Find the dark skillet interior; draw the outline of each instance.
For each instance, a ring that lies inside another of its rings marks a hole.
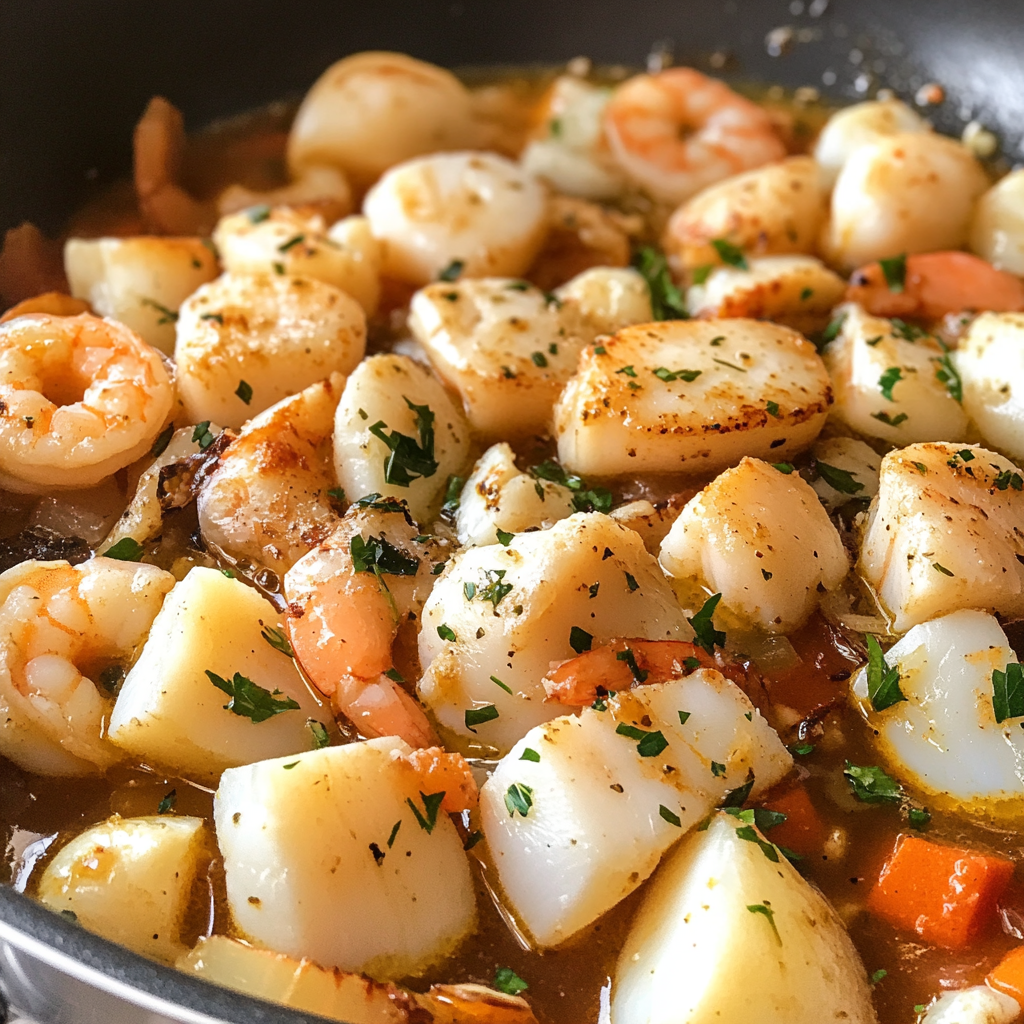
[[[910,98],[923,82],[939,81],[948,98],[932,115],[941,128],[956,135],[972,117],[1000,132],[1010,164],[1021,159],[1024,118],[1024,13],[1017,0],[702,0],[365,0],[360,4],[336,0],[146,0],[4,0],[0,5],[0,231],[29,219],[55,235],[92,180],[111,180],[129,169],[131,129],[150,96],[161,93],[184,110],[190,128],[282,98],[300,95],[332,61],[362,49],[396,49],[445,66],[555,63],[584,53],[599,62],[642,66],[654,43],[673,43],[676,62],[711,70],[709,55],[723,52],[729,59],[720,74],[735,79],[821,88],[825,94],[849,100],[869,96],[883,84]],[[0,890],[0,918],[114,977],[179,1005],[240,1023],[298,1022],[309,1018],[234,995],[151,963],[71,925],[9,890]],[[782,56],[770,56],[765,41],[768,32],[783,25],[794,29],[791,45]]]

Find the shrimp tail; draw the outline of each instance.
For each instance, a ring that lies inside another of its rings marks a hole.
[[[349,719],[361,735],[369,737],[398,736],[414,748],[438,747],[440,742],[422,707],[400,685],[383,673],[378,679],[365,679],[354,676],[343,676],[331,696],[333,709]]]

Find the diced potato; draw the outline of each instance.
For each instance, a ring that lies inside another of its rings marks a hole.
[[[542,480],[516,468],[514,453],[506,441],[490,447],[477,462],[462,491],[456,521],[456,532],[460,543],[464,546],[495,544],[499,530],[509,533],[548,528],[555,522],[572,515],[575,510],[570,489],[552,481]]]
[[[202,482],[197,500],[198,519],[204,542],[218,546],[231,558],[248,560],[281,574],[329,534],[338,520],[328,492],[334,488],[333,433],[335,415],[345,379],[336,373],[256,415],[225,448],[212,471]]]
[[[738,462],[744,454],[782,461],[809,447],[820,431],[832,401],[832,389],[824,366],[813,345],[794,331],[774,324],[743,319],[666,322],[629,327],[581,354],[579,368],[562,393],[554,411],[559,457],[564,466],[584,476],[673,472],[712,473]]]
[[[848,437],[833,437],[818,440],[811,451],[818,466],[818,477],[812,482],[812,488],[830,513],[853,499],[863,501],[873,498],[878,489],[881,458],[867,443]],[[829,470],[840,470],[839,476]],[[830,478],[837,486],[829,484]],[[846,480],[847,475],[853,479]]]
[[[639,536],[603,515],[579,513],[557,523],[548,530],[516,536],[506,548],[498,544],[471,548],[457,554],[439,578],[423,610],[418,652],[424,669],[418,692],[439,723],[462,742],[490,746],[503,753],[531,728],[562,713],[558,705],[546,703],[542,680],[551,663],[575,656],[569,639],[574,626],[601,642],[615,638],[684,639],[690,635],[685,616],[654,558],[646,551]],[[466,711],[493,703],[500,716],[471,730],[465,723]]]
[[[140,475],[131,501],[99,548],[97,553],[102,554],[112,546],[128,536],[141,546],[160,535],[164,515],[158,497],[160,471],[163,467],[196,454],[200,451],[198,441],[194,439],[195,430],[193,425],[174,431],[164,451],[153,460]],[[220,434],[220,428],[211,422],[210,429],[214,434]]]
[[[197,567],[172,589],[154,622],[143,650],[121,687],[109,724],[110,740],[142,761],[191,777],[207,780],[218,776],[225,768],[309,749],[314,741],[307,720],[312,718],[332,727],[332,716],[308,690],[289,656],[272,646],[262,632],[282,629],[282,622],[271,604],[240,580],[227,577],[219,570]],[[231,683],[239,674],[265,693],[235,692],[233,712],[225,707],[233,699],[207,676],[208,670]],[[271,695],[279,707],[284,700],[298,705],[257,722],[258,712],[247,712],[253,700],[257,709],[269,704]]]
[[[851,684],[881,748],[898,777],[955,808],[1015,815],[1024,787],[1016,769],[1024,753],[1024,736],[1017,720],[996,721],[993,706],[992,671],[1002,671],[1017,659],[995,617],[981,611],[960,610],[914,627],[884,655],[888,665],[899,669],[899,687],[906,699],[876,713],[869,702],[866,668],[859,672]]]
[[[748,269],[724,266],[713,269],[703,284],[691,286],[687,294],[687,307],[692,317],[744,317],[773,320],[807,335],[822,330],[828,325],[832,309],[842,298],[847,283],[814,257],[797,255],[754,258],[748,260]]]
[[[786,474],[761,460],[744,458],[736,468],[725,471],[688,503],[661,545],[660,563],[670,575],[692,581],[714,593],[721,593],[724,605],[751,624],[770,631],[787,632],[803,624],[817,606],[821,593],[836,588],[850,568],[841,538],[812,489],[797,473]]]
[[[38,899],[55,910],[72,912],[82,926],[140,953],[170,962],[186,950],[180,940],[180,928],[189,903],[199,863],[205,848],[204,821],[196,817],[157,816],[125,819],[115,815],[107,821],[91,827],[63,846],[48,864],[39,881]]]
[[[176,965],[180,970],[245,994],[351,1024],[407,1024],[416,1005],[408,995],[394,985],[373,982],[360,975],[322,968],[308,959],[297,960],[269,950],[259,949],[225,936],[215,935],[201,941],[195,948],[180,958]]]
[[[431,371],[405,356],[384,353],[364,360],[349,377],[336,411],[334,434],[334,459],[338,481],[351,501],[372,493],[393,495],[406,501],[414,518],[425,524],[438,509],[449,476],[460,472],[469,454],[469,429],[463,415]],[[425,472],[430,465],[410,465],[399,457],[392,463],[392,449],[371,430],[375,427],[392,439],[403,434],[422,450],[424,463],[434,462],[433,472]],[[427,413],[420,413],[413,406],[426,406]]]
[[[363,208],[374,235],[382,244],[382,273],[420,287],[436,280],[454,262],[460,263],[464,274],[471,277],[523,275],[542,247],[547,231],[547,193],[541,183],[508,159],[495,153],[465,151],[419,157],[391,167],[366,195]]]
[[[137,236],[127,238],[69,239],[64,247],[65,270],[73,296],[88,301],[98,315],[111,317],[127,325],[151,345],[170,356],[174,348],[177,313],[181,303],[199,287],[218,276],[217,259],[212,249],[201,238]]]
[[[1024,480],[1020,469],[1003,457],[983,448],[936,443],[914,445],[888,454],[882,460],[878,496],[868,515],[858,568],[893,617],[894,629],[903,633],[915,624],[964,608],[983,609],[1010,619],[1024,615],[1024,531],[1020,526],[1024,512]]]
[[[941,995],[929,1008],[920,1024],[1012,1024],[1020,1018],[1021,1007],[1017,1000],[984,985],[979,985]]]
[[[255,207],[248,210],[222,217],[216,226],[213,237],[225,269],[231,273],[294,276],[322,281],[347,293],[361,305],[368,316],[375,313],[379,299],[380,250],[364,217],[348,217],[329,229],[320,214],[287,207]]]
[[[418,774],[400,757],[411,749],[402,741],[393,737],[353,743],[225,771],[215,799],[214,817],[226,875],[228,900],[235,926],[243,936],[296,958],[307,957],[324,966],[359,972],[381,979],[418,974],[450,953],[475,925],[476,909],[472,876],[460,837],[446,813],[425,804]]]
[[[721,1024],[726,1021],[756,1021],[760,1024],[876,1024],[868,979],[856,951],[839,918],[823,896],[781,856],[771,859],[743,830],[754,828],[725,813],[717,814],[706,831],[693,833],[666,861],[647,893],[618,959],[612,989],[611,1024]]]
[[[918,253],[960,248],[967,240],[974,202],[988,185],[988,178],[970,151],[959,142],[934,132],[904,132],[879,138],[856,148],[844,163],[832,192],[830,219],[823,230],[819,246],[827,261],[838,268],[851,269],[902,253]]]
[[[988,313],[979,316],[971,325],[953,357],[961,377],[964,410],[980,431],[987,442],[1017,460],[1024,460],[1024,313]]]
[[[556,290],[555,295],[563,303],[573,303],[595,335],[610,334],[626,326],[653,320],[650,289],[642,275],[631,267],[593,267],[578,274]]]
[[[976,205],[970,230],[969,246],[972,251],[999,268],[1019,275],[1024,274],[1024,168],[1009,173],[993,185],[981,196]]]
[[[339,289],[314,279],[276,275],[229,273],[195,291],[180,307],[174,353],[178,391],[188,423],[212,420],[235,429],[254,416],[283,399],[336,372],[346,374],[355,368],[365,352],[366,330],[365,314],[357,302]]]
[[[633,891],[653,872],[664,852],[711,811],[729,790],[745,784],[752,770],[758,795],[784,776],[793,764],[791,756],[739,687],[715,671],[702,670],[672,682],[640,686],[607,700],[607,710],[584,709],[580,716],[561,717],[530,730],[503,759],[481,791],[480,818],[503,896],[519,923],[539,946],[559,945]],[[641,752],[636,738],[616,730],[641,728],[640,733],[660,736],[668,743],[652,755]],[[524,792],[530,802],[513,811]]]
[[[839,110],[828,119],[815,144],[814,155],[825,188],[833,185],[847,159],[859,148],[878,139],[904,132],[909,133],[929,130],[927,122],[915,111],[899,99],[862,102]]]
[[[806,156],[794,156],[728,178],[703,190],[676,210],[667,225],[663,241],[666,252],[676,256],[684,268],[720,264],[721,258],[712,240],[724,240],[749,253],[764,254],[807,253],[812,252],[826,212],[827,193],[819,182],[819,172],[814,160]]]
[[[824,359],[835,389],[834,416],[858,433],[896,445],[935,440],[961,440],[967,436],[967,416],[939,375],[948,373],[943,364],[944,352],[935,339],[923,336],[909,341],[903,328],[896,329],[890,320],[869,315],[858,305],[850,303],[842,307],[842,327],[837,337],[824,350]]]
[[[563,306],[539,289],[521,281],[502,277],[433,284],[417,292],[411,301],[409,325],[414,337],[423,345],[440,376],[460,394],[473,429],[491,438],[546,432],[550,425],[552,409],[561,389],[575,371],[580,350],[596,333],[585,322],[573,303]]]

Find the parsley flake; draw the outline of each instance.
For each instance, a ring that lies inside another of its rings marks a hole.
[[[150,298],[141,298],[141,304],[157,311],[161,315],[157,321],[157,325],[162,325],[176,323],[179,317],[178,313],[161,304]]]
[[[493,675],[491,675],[490,680],[503,690],[509,694],[513,694],[513,690],[509,686]]]
[[[423,803],[424,813],[422,813],[409,797],[406,801],[412,810],[420,827],[430,835],[436,825],[440,806],[445,796],[445,792],[430,794],[425,794],[421,791],[419,795]]]
[[[593,635],[589,633],[577,626],[573,626],[570,632],[569,643],[571,647],[577,654],[581,654],[591,650],[592,647]]]
[[[236,671],[230,681],[209,670],[204,670],[211,683],[231,698],[224,708],[241,717],[247,717],[255,724],[261,723],[279,714],[300,708],[299,704],[290,697],[282,696],[280,690],[269,691]]]
[[[466,710],[464,717],[466,728],[472,732],[476,733],[475,726],[483,724],[495,720],[499,717],[499,712],[495,705],[491,704],[482,707]]]
[[[768,400],[766,403],[767,412],[774,418],[781,418],[780,413],[780,408],[777,402]]]
[[[726,633],[714,628],[712,616],[721,599],[722,595],[719,593],[709,598],[695,615],[687,620],[693,629],[695,636],[694,642],[709,654],[713,654],[715,646],[723,647],[726,642]]]
[[[630,592],[634,592],[638,590],[640,585],[632,574],[628,572],[624,572],[627,585]]]
[[[935,376],[945,387],[950,396],[960,404],[963,400],[963,389],[962,378],[948,351],[941,357],[934,360],[936,364]]]
[[[453,259],[446,267],[441,270],[438,276],[439,281],[451,283],[459,279],[463,272],[465,267],[465,261],[460,259]]]
[[[443,623],[437,627],[437,633],[440,638],[447,641],[456,642],[456,635],[450,627]]]
[[[167,448],[173,436],[175,424],[171,423],[158,435],[150,450],[150,455],[155,458],[160,456]]]
[[[878,766],[858,766],[847,760],[843,773],[850,785],[854,796],[865,803],[898,803],[902,797],[902,786]]]
[[[723,238],[711,239],[711,243],[723,263],[744,270],[749,270],[749,266],[741,248]]]
[[[539,368],[545,368],[549,365],[546,356],[541,351],[534,351],[531,355],[531,359],[535,366]]]
[[[283,631],[276,628],[267,626],[261,630],[261,636],[271,647],[290,658],[294,658],[294,652],[287,636]]]
[[[124,537],[101,554],[102,556],[123,561],[136,562],[140,561],[144,553],[143,547],[132,537]]]
[[[880,712],[907,699],[900,689],[900,675],[898,667],[889,665],[886,661],[883,651],[876,637],[868,633],[865,638],[868,652],[867,677],[868,696],[872,706],[876,712]]]
[[[514,534],[503,530],[500,527],[496,529],[496,539],[502,546],[507,547],[514,538]]]
[[[664,382],[673,382],[677,380],[682,380],[688,383],[693,381],[701,375],[702,371],[698,370],[679,369],[675,371],[671,371],[667,368],[662,366],[651,371],[654,375]]]
[[[892,403],[896,400],[893,397],[892,390],[896,383],[903,379],[901,368],[893,366],[886,369],[879,378],[878,382],[878,386],[884,398]]]
[[[509,786],[504,798],[505,805],[511,817],[518,813],[523,817],[528,816],[529,810],[533,805],[532,788],[522,783],[514,783]]]
[[[538,752],[532,748],[526,747],[524,750],[520,758],[522,760],[539,763],[540,761],[540,756]]]
[[[214,442],[215,438],[214,434],[210,430],[210,420],[199,422],[195,425],[191,439],[193,442],[198,444],[200,450],[205,450]]]
[[[387,434],[387,426],[382,419],[370,426],[369,431],[387,446],[391,453],[384,459],[385,482],[407,488],[415,479],[432,477],[436,472],[439,464],[434,457],[435,436],[433,427],[435,416],[428,405],[417,405],[404,396],[407,407],[415,413],[419,441],[395,430]]]
[[[652,247],[642,247],[634,257],[633,264],[647,283],[650,296],[653,319],[659,321],[688,318],[684,295],[673,279],[666,258],[663,253]]]
[[[825,463],[818,461],[816,465],[818,475],[829,486],[840,493],[852,495],[864,489],[864,485],[858,481],[853,473]]]
[[[894,293],[902,293],[905,287],[906,269],[906,252],[897,256],[886,259],[880,259],[879,263],[889,290]]]
[[[871,413],[871,417],[885,424],[896,428],[908,419],[907,413],[900,413],[896,416],[892,417],[886,412]]]
[[[364,538],[360,535],[353,536],[350,542],[350,549],[355,573],[371,572],[379,578],[384,574],[399,576],[415,576],[419,567],[419,558],[407,555],[393,545],[381,533],[381,536]]]
[[[648,672],[640,668],[637,664],[633,650],[628,647],[624,650],[616,653],[616,660],[624,662],[629,668],[635,682],[640,683],[645,682],[648,677]]]
[[[312,749],[315,750],[323,749],[329,745],[330,739],[327,729],[322,723],[314,719],[310,718],[306,721],[307,728],[309,728],[312,735]]]
[[[993,670],[992,676],[993,692],[992,703],[996,721],[1000,723],[1008,719],[1024,717],[1024,668],[1017,662],[1007,663],[1005,670]]]
[[[253,388],[244,380],[240,380],[237,388],[234,393],[245,405],[250,405],[253,395]]]
[[[659,805],[659,815],[666,821],[676,827],[681,827],[681,821],[680,817],[664,805]]]
[[[779,946],[783,944],[776,924],[774,919],[775,913],[766,900],[765,902],[751,905],[747,905],[747,910],[752,913],[764,916],[768,922]]]
[[[177,796],[176,789],[172,789],[162,798],[158,805],[157,814],[162,815],[170,813],[175,807]]]
[[[499,991],[507,995],[516,996],[529,988],[528,984],[510,968],[506,967],[497,968],[494,980],[494,987]]]

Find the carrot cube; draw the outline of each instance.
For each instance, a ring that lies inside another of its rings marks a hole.
[[[1024,1006],[1024,945],[1009,952],[997,966],[991,971],[986,980],[990,986],[1012,997]]]
[[[789,849],[802,856],[810,856],[820,853],[828,835],[828,830],[811,801],[806,789],[802,784],[797,784],[778,794],[771,794],[762,805],[767,809],[784,813],[787,820],[769,830],[768,837],[775,845]]]
[[[933,843],[914,836],[901,835],[868,898],[868,909],[897,927],[914,932],[926,941],[950,949],[962,948],[995,922],[997,902],[1007,888],[1014,870],[1014,863],[1001,858]]]

